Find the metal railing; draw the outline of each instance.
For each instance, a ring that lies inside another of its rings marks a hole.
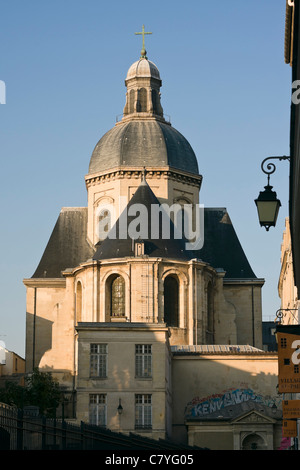
[[[54,419],[45,417],[29,411],[20,409],[0,403],[0,450],[102,450],[142,450],[153,449],[157,450],[180,449],[192,448],[188,446],[175,444],[167,440],[155,440],[133,434],[126,435],[118,432],[111,431],[103,427],[89,424],[82,422],[78,424],[68,422],[63,419]]]
[[[131,444],[127,437],[112,432],[104,428],[84,423],[78,424],[71,423],[60,419],[52,419],[2,404],[0,404],[0,450],[41,450],[92,449],[131,449]]]

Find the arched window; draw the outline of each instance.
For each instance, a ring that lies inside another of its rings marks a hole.
[[[158,114],[158,107],[159,99],[158,95],[157,90],[152,90],[152,96],[153,112],[154,114]]]
[[[77,282],[76,291],[76,321],[78,322],[82,321],[82,285],[80,281]]]
[[[125,317],[125,282],[123,277],[119,275],[115,275],[111,280],[110,291],[110,316],[115,317]]]
[[[135,97],[135,91],[133,90],[132,89],[129,93],[129,113],[134,113]]]
[[[170,275],[165,278],[164,285],[164,320],[167,325],[173,327],[179,327],[179,284],[178,279],[176,275]]]
[[[139,106],[137,111],[140,112],[146,112],[147,110],[147,90],[144,88],[140,88],[138,96],[139,96],[138,103],[139,101]]]

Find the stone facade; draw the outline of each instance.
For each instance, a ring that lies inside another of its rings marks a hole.
[[[97,232],[97,225],[100,212],[105,208],[109,208],[113,215],[115,221],[122,212],[139,186],[143,172],[143,167],[138,167],[134,169],[129,168],[125,169],[115,169],[108,171],[102,171],[85,177],[88,196],[88,239],[94,246],[99,240],[99,236]],[[199,192],[202,178],[198,175],[191,175],[187,173],[160,167],[147,166],[147,182],[157,197],[161,204],[167,204],[171,206],[174,204],[191,204],[194,208],[199,202]]]
[[[283,236],[281,247],[281,258],[280,256],[281,267],[278,285],[278,291],[281,302],[281,307],[282,311],[279,315],[283,324],[299,324],[299,314],[298,310],[299,306],[297,291],[294,280],[294,275],[292,251],[289,218],[286,218],[285,223],[285,229]]]
[[[141,323],[119,323],[79,323],[76,329],[78,333],[77,410],[77,419],[88,422],[90,418],[89,413],[90,406],[89,399],[91,395],[100,394],[105,397],[105,409],[107,426],[113,430],[124,432],[143,432],[155,438],[165,438],[166,434],[171,436],[171,354],[168,342],[169,333],[167,326]],[[107,359],[106,370],[103,377],[91,378],[90,366],[91,362],[91,344],[99,344],[107,346]],[[151,395],[151,427],[136,421],[136,397]],[[145,377],[139,375],[136,363],[136,345],[151,345],[151,364]],[[122,414],[118,413],[118,405],[122,405]]]
[[[217,394],[228,385],[227,371],[235,371],[237,384],[241,376],[269,374],[268,361],[245,358],[234,363],[220,357],[215,361],[193,360],[197,375],[191,373],[190,356],[185,363],[187,369],[178,374],[180,362],[172,348],[205,345],[250,345],[257,349],[262,347],[261,292],[264,280],[255,276],[242,249],[226,210],[222,208],[204,209],[204,243],[198,250],[192,251],[174,235],[168,239],[115,239],[109,235],[121,219],[124,209],[132,208],[133,201],[148,207],[153,203],[192,207],[191,220],[195,223],[202,179],[194,153],[186,139],[165,121],[160,103],[160,79],[158,69],[143,57],[137,66],[130,68],[126,82],[128,89],[123,119],[98,142],[92,154],[89,171],[85,178],[88,203],[86,208],[63,208],[34,276],[23,281],[27,289],[26,350],[27,373],[36,367],[57,377],[64,393],[69,396],[69,418],[104,425],[117,431],[144,433],[153,438],[177,437],[186,442],[189,435],[176,432],[186,426],[181,404],[192,399],[187,390],[197,395],[211,393],[202,384],[213,377],[213,388]],[[217,375],[207,365],[215,365],[220,359],[225,364]],[[269,385],[261,383],[257,391],[270,395]],[[172,228],[176,222],[173,212],[169,218]],[[117,412],[120,404],[123,413]]]
[[[5,350],[5,364],[4,362],[0,364],[0,377],[3,377],[7,379],[8,376],[15,376],[19,375],[23,376],[25,372],[25,360],[17,354],[13,352],[6,349]]]
[[[273,450],[280,448],[281,438],[281,398],[276,392],[278,370],[277,357],[275,353],[266,353],[252,348],[232,345],[225,347],[172,347],[173,356],[172,360],[173,398],[173,437],[181,441],[185,439],[189,444],[209,448],[213,450],[240,450],[244,448],[246,436],[255,435],[261,437],[261,445],[263,449]]]

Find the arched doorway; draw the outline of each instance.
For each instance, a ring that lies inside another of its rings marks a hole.
[[[167,276],[164,281],[164,320],[167,325],[173,327],[179,327],[179,284],[177,276],[172,274]]]
[[[266,446],[263,438],[259,435],[255,433],[254,433],[245,437],[242,444],[242,450],[266,450]]]

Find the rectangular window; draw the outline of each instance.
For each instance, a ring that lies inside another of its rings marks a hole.
[[[281,348],[287,348],[287,339],[284,337],[282,337],[280,342],[281,346]]]
[[[152,394],[137,394],[135,397],[135,429],[152,429]]]
[[[152,345],[136,345],[135,348],[135,371],[136,377],[141,378],[148,378],[152,377]]]
[[[90,395],[89,404],[89,420],[90,424],[91,424],[99,426],[106,426],[106,417],[107,413],[106,394],[92,394]]]
[[[107,378],[107,344],[90,344],[90,376],[92,377]]]

